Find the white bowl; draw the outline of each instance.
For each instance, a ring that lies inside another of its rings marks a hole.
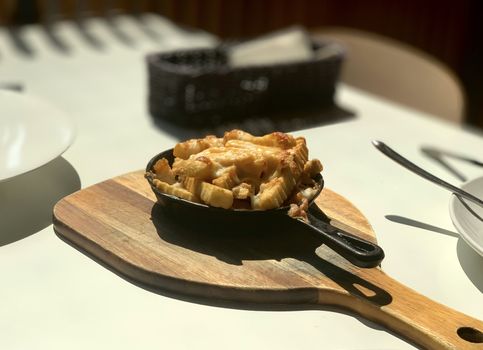
[[[72,121],[62,112],[42,99],[27,94],[1,90],[0,95],[0,182],[35,169],[51,161],[63,153],[73,142],[75,131]]]
[[[463,204],[456,195],[452,195],[449,207],[450,215],[454,225],[466,243],[483,257],[483,207],[480,206],[467,200],[462,199],[466,203]],[[479,198],[483,198],[483,177],[479,177],[463,184],[461,188]],[[471,209],[476,215],[466,208],[465,204]]]

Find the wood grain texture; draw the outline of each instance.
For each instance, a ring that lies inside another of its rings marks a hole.
[[[413,291],[387,276],[381,269],[358,269],[323,245],[319,239],[310,233],[292,230],[288,220],[269,234],[249,232],[245,235],[231,235],[233,228],[221,228],[222,234],[213,235],[202,230],[195,230],[188,224],[176,222],[165,216],[155,203],[155,197],[141,172],[133,172],[98,184],[75,193],[61,200],[54,208],[54,229],[59,236],[81,250],[96,258],[127,278],[156,290],[216,300],[227,300],[264,304],[331,305],[355,312],[402,335],[420,346],[431,349],[482,349],[482,322],[439,304]],[[328,216],[336,219],[332,224],[348,228],[353,233],[373,241],[375,236],[370,225],[360,211],[343,197],[325,188],[316,203]],[[470,340],[461,339],[460,335]]]

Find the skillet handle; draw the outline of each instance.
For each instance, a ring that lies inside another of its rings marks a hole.
[[[384,252],[380,246],[366,240],[353,235],[330,224],[327,217],[316,205],[312,205],[308,212],[308,216],[310,224],[296,218],[296,220],[319,234],[327,246],[356,266],[364,268],[370,268],[378,266],[384,257]]]

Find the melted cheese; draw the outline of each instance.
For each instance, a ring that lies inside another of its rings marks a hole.
[[[176,176],[184,178],[189,177],[195,178],[202,182],[212,184],[215,188],[204,186],[208,189],[203,197],[207,204],[218,206],[215,204],[228,201],[220,197],[227,196],[226,192],[214,189],[223,187],[231,196],[240,200],[250,200],[251,208],[263,210],[279,207],[290,197],[292,198],[303,176],[307,177],[307,169],[315,170],[313,166],[305,168],[308,163],[308,152],[304,138],[295,138],[290,135],[277,132],[260,137],[254,136],[239,130],[233,130],[226,133],[223,139],[210,136],[204,139],[194,139],[177,144],[174,152],[177,157],[173,165],[172,171]],[[311,188],[304,188],[300,194],[309,200],[317,193],[317,189]],[[179,182],[174,186],[182,186]]]

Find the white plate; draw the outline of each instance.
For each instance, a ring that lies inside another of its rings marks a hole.
[[[51,161],[63,153],[73,142],[75,131],[72,121],[67,116],[45,101],[22,93],[0,90],[0,181],[31,171]]]
[[[450,215],[454,225],[465,241],[477,252],[483,257],[483,222],[469,211],[454,194],[450,201]],[[479,198],[483,198],[483,176],[467,182],[461,186],[462,189],[474,195]],[[465,199],[465,203],[481,218],[483,218],[483,207],[477,205]]]

